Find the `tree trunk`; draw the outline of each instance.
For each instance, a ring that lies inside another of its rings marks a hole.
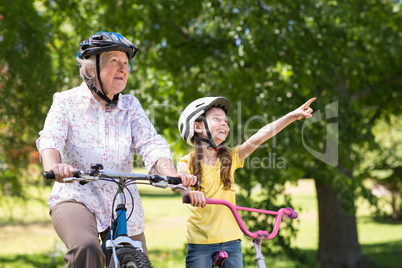
[[[356,219],[355,215],[351,215],[345,214],[340,201],[331,185],[320,182],[315,180],[318,201],[319,223],[319,246],[316,259],[320,268],[339,268],[374,267],[374,265],[366,260],[361,251],[360,245],[358,241]]]

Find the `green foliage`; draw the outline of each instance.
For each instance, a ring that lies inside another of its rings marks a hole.
[[[375,137],[375,144],[370,144],[366,143],[361,149],[361,154],[364,154],[364,159],[359,167],[356,171],[356,176],[363,178],[372,178],[376,184],[373,188],[380,192],[376,194],[379,198],[386,200],[392,207],[392,219],[398,219],[402,218],[402,138],[401,117],[390,115],[389,120],[379,120],[373,128],[373,133]],[[378,213],[381,214],[385,213],[384,208],[377,205]]]
[[[52,258],[49,262],[49,256],[40,253],[38,254],[15,254],[3,257],[0,258],[2,265],[6,265],[3,267],[20,267],[33,268],[38,267],[45,268],[49,268],[64,267],[64,260],[63,256],[59,256]]]
[[[0,43],[1,47],[0,52],[0,95],[2,99],[2,104],[0,108],[0,184],[2,188],[0,195],[23,195],[23,189],[19,179],[29,160],[38,161],[32,153],[35,149],[34,140],[43,123],[46,112],[44,108],[50,104],[51,98],[50,93],[54,87],[54,79],[52,72],[51,58],[48,44],[50,37],[49,30],[43,18],[37,13],[32,1],[2,1],[0,8]]]

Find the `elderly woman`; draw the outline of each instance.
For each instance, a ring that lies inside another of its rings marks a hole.
[[[109,226],[112,214],[111,206],[116,189],[113,183],[102,181],[81,185],[77,183],[63,183],[63,178],[73,176],[74,169],[87,170],[95,163],[103,164],[105,171],[122,172],[133,172],[134,151],[141,157],[148,172],[164,175],[181,177],[184,186],[190,186],[196,182],[195,176],[177,172],[172,161],[168,144],[155,130],[136,97],[121,94],[125,87],[129,73],[129,62],[138,50],[130,41],[116,33],[100,32],[81,42],[77,58],[80,68],[80,75],[84,82],[79,86],[66,91],[54,94],[54,100],[46,119],[43,130],[39,134],[37,145],[45,171],[53,171],[56,178],[48,203],[54,228],[68,249],[65,255],[66,267],[104,267],[105,257],[102,252],[98,234],[104,232]],[[144,233],[144,215],[139,194],[136,185],[129,185],[134,197],[134,203],[129,198],[126,204],[129,211],[135,203],[133,215],[127,223],[129,236],[142,242],[145,254],[147,252]]]

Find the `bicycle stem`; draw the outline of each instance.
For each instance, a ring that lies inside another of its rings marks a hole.
[[[116,233],[123,234],[127,234],[127,230],[126,213],[126,209],[124,203],[123,204],[124,198],[124,193],[120,192],[119,194],[120,202],[117,206],[116,210],[117,216],[116,221],[117,219],[117,224],[118,232]],[[121,218],[121,219],[118,218],[122,217]]]

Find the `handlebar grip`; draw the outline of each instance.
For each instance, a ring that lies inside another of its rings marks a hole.
[[[190,203],[191,202],[189,196],[184,196],[182,199],[182,203]]]
[[[168,182],[170,184],[177,185],[182,183],[182,180],[180,178],[176,177],[171,177],[167,176]]]
[[[285,217],[289,218],[293,218],[294,219],[298,218],[298,213],[294,211],[292,210],[294,209],[287,207],[289,208],[285,208],[289,211],[290,211],[290,212],[289,216],[288,214],[285,214]]]
[[[49,180],[56,180],[55,175],[53,171],[44,171],[43,175],[44,179]],[[79,171],[75,171],[73,177],[79,178],[81,174],[81,172]]]
[[[44,179],[49,180],[55,180],[55,175],[53,171],[44,171],[43,175]]]
[[[182,182],[181,178],[175,177],[171,177],[167,176],[168,182],[169,184],[178,185],[176,184],[181,184]],[[195,184],[190,187],[198,187],[199,183],[197,180],[196,184]]]

